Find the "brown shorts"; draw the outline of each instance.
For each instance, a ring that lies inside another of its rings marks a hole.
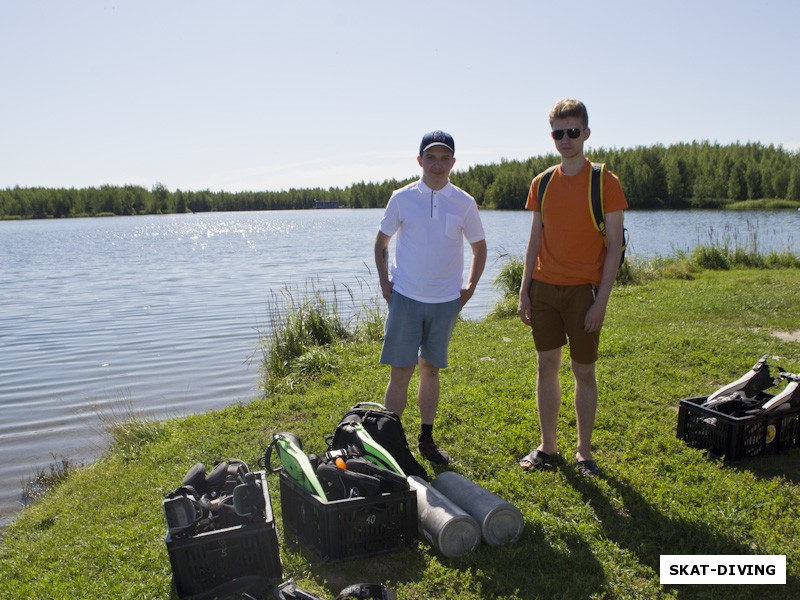
[[[530,288],[530,294],[532,317],[532,335],[537,351],[543,352],[562,347],[569,341],[570,355],[575,362],[582,364],[591,364],[597,362],[600,336],[600,332],[587,333],[584,328],[584,317],[594,301],[594,286],[590,284],[567,286],[554,285],[534,280]]]

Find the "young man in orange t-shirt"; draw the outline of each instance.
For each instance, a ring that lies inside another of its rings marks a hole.
[[[541,444],[519,462],[524,470],[548,468],[551,455],[557,452],[556,436],[561,397],[559,374],[563,346],[569,342],[572,369],[575,380],[575,406],[577,426],[577,469],[584,475],[600,475],[601,471],[592,457],[591,440],[598,400],[595,366],[597,361],[600,333],[612,287],[620,262],[623,238],[623,213],[627,203],[617,177],[606,170],[602,181],[604,202],[606,240],[596,226],[588,205],[591,164],[584,154],[584,144],[590,135],[587,110],[583,103],[573,99],[557,101],[550,113],[551,134],[561,158],[547,186],[545,219],[538,198],[538,189],[544,173],[537,175],[532,182],[526,204],[527,209],[533,211],[532,226],[526,253],[519,303],[519,314],[522,322],[531,327],[537,354],[536,396],[541,432]]]

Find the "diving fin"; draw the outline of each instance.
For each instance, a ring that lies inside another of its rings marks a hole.
[[[364,457],[381,467],[396,472],[404,477],[406,476],[403,470],[391,454],[386,449],[373,439],[360,422],[352,423],[352,425],[364,449]]]
[[[273,434],[273,439],[265,452],[264,464],[267,471],[273,473],[277,472],[283,469],[289,477],[311,494],[316,494],[323,501],[328,501],[324,490],[308,457],[303,451],[299,438],[293,433],[280,432]],[[281,467],[272,468],[270,461],[273,449],[277,452]]]
[[[791,406],[800,406],[800,376],[792,373],[782,372],[781,377],[790,381],[784,389],[773,397],[762,406],[763,411],[775,411],[787,403]]]
[[[756,362],[752,369],[738,379],[721,387],[711,394],[702,405],[706,407],[716,399],[721,399],[722,396],[731,396],[733,393],[741,391],[743,396],[749,398],[753,398],[759,393],[773,386],[775,383],[773,379],[770,375],[770,365],[766,362],[772,355],[766,354]]]
[[[704,408],[716,410],[720,412],[731,412],[735,410],[739,410],[755,406],[757,402],[748,398],[743,391],[739,390],[729,394],[719,395],[715,395],[713,399],[710,397],[700,405]]]

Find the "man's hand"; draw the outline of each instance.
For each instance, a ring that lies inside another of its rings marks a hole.
[[[518,313],[521,320],[525,325],[532,326],[531,303],[529,296],[526,294],[520,294],[518,309]]]
[[[382,296],[383,296],[384,300],[388,302],[393,292],[393,282],[386,280],[388,281],[382,282],[380,284]]]
[[[462,308],[470,299],[473,295],[483,272],[488,252],[485,238],[477,242],[470,244],[472,251],[472,259],[467,286],[460,290],[461,302]]]
[[[599,302],[595,301],[586,313],[584,320],[584,328],[586,332],[590,333],[598,331],[602,328],[606,311],[606,306]]]
[[[390,237],[379,231],[376,237],[374,247],[374,255],[382,296],[388,302],[392,294],[393,284],[389,279],[388,252]]]

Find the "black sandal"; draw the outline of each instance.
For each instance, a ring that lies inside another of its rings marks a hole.
[[[584,460],[582,461],[577,461],[577,467],[578,471],[582,476],[593,477],[602,475],[602,471],[594,460]]]
[[[519,461],[519,465],[524,471],[548,469],[552,468],[552,466],[549,462],[550,458],[551,458],[549,454],[539,449],[536,449]]]

